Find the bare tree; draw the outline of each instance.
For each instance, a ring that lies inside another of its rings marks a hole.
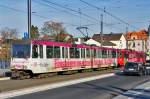
[[[65,33],[66,32],[64,26],[63,28],[63,24],[59,22],[50,21],[46,21],[48,22],[45,22],[43,28],[41,30],[41,34],[44,35],[55,36],[61,33]]]
[[[18,29],[11,29],[7,27],[6,27],[2,29],[1,28],[0,32],[3,39],[12,39],[17,38],[19,34],[17,30]]]

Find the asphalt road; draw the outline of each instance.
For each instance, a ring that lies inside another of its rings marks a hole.
[[[150,80],[150,76],[141,76],[143,77],[137,76],[130,76],[116,75],[116,76],[105,78],[97,80],[84,83],[68,86],[46,91],[40,92],[35,93],[21,96],[10,98],[11,99],[111,99],[115,96],[121,94],[126,91],[148,80]]]
[[[64,75],[55,75],[47,78],[39,79],[33,79],[17,80],[6,80],[0,81],[0,93],[3,92],[11,91],[12,90],[16,90],[24,88],[28,88],[42,85],[55,83],[65,81],[77,79],[82,78],[94,76],[104,74],[116,72],[113,70],[105,70],[103,71],[97,71],[89,72],[79,73]]]

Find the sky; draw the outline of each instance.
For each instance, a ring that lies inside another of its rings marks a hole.
[[[38,26],[40,30],[43,25],[45,21],[51,21],[62,22],[64,26],[68,33],[76,37],[83,37],[82,33],[79,32],[76,28],[80,26],[88,27],[87,31],[89,35],[89,36],[93,36],[93,34],[98,33],[100,33],[100,28],[101,14],[103,14],[103,20],[104,24],[103,33],[111,33],[109,32],[118,33],[125,33],[126,31],[126,27],[128,27],[128,31],[138,31],[142,29],[147,29],[150,22],[150,11],[149,13],[150,7],[150,0],[81,0],[98,7],[104,9],[104,7],[106,11],[127,23],[129,23],[129,25],[127,25],[120,21],[114,18],[100,10],[99,10],[84,3],[79,0],[31,0],[32,2],[32,25],[34,25]],[[7,27],[14,29],[14,28],[18,30],[20,34],[21,37],[25,31],[26,33],[27,31],[27,0],[0,0],[0,29]],[[86,34],[86,31],[83,29],[82,31]]]

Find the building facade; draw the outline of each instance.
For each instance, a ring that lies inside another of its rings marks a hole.
[[[147,50],[147,42],[148,36],[147,31],[143,30],[136,32],[128,32],[127,35],[127,45],[128,49],[139,51],[143,51],[146,52]]]
[[[103,35],[102,39],[103,37],[103,42],[110,42],[116,45],[112,47],[114,48],[121,49],[126,49],[126,39],[123,33],[111,33],[109,34],[103,34]],[[94,34],[92,38],[95,40],[99,40],[99,42],[101,38],[100,34]]]

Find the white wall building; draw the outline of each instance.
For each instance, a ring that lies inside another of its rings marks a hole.
[[[126,49],[127,48],[126,43],[126,39],[124,35],[122,34],[123,35],[119,35],[121,36],[117,38],[119,39],[114,39],[114,41],[112,37],[112,40],[109,41],[113,43],[117,45],[113,47],[115,48],[122,49]]]
[[[146,41],[144,40],[128,40],[128,49],[139,51],[145,51],[146,53],[146,46],[145,48],[146,44]]]
[[[88,45],[95,45],[100,47],[101,46],[100,42],[96,41],[92,39],[90,39],[85,42],[84,43]]]
[[[109,34],[103,34],[103,39],[105,42],[108,41],[116,45],[114,46],[113,47],[113,48],[122,49],[126,49],[127,48],[126,45],[126,39],[124,35],[122,33],[118,34],[111,33]],[[93,37],[94,40],[100,40],[101,39],[100,34],[94,34]]]

